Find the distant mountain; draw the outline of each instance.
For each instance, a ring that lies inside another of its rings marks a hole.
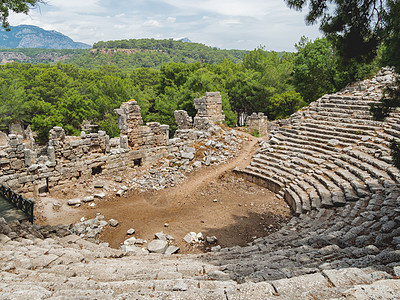
[[[70,38],[63,34],[53,30],[52,31],[48,31],[36,26],[28,25],[20,25],[18,26],[11,26],[11,31],[7,32],[4,28],[0,27],[0,48],[4,49],[15,48],[34,48],[57,49],[87,49],[92,47],[90,45],[78,42],[75,42]]]
[[[181,38],[177,39],[177,41],[181,41],[185,43],[192,43],[192,41],[187,37],[183,37],[185,38]]]

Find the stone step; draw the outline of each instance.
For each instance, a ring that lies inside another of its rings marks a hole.
[[[342,190],[335,183],[331,181],[322,174],[323,173],[317,172],[320,174],[314,173],[312,174],[314,178],[320,182],[326,189],[330,191],[331,195],[331,200],[333,205],[338,206],[344,205],[346,202],[345,196]]]
[[[323,174],[328,177],[331,181],[335,183],[336,186],[340,187],[344,194],[346,201],[355,201],[359,199],[356,192],[351,184],[351,183],[346,180],[345,180],[334,172],[329,170],[326,170],[322,169]]]
[[[353,141],[350,143],[341,141],[340,139],[336,139],[334,135],[322,135],[315,133],[310,132],[312,131],[303,131],[283,128],[278,132],[286,137],[294,139],[299,139],[302,144],[309,144],[311,143],[316,146],[331,151],[336,152],[339,150],[334,146],[343,147],[347,147],[353,145]],[[337,140],[335,146],[330,145],[330,140]]]
[[[280,131],[278,136],[277,136],[281,141],[281,143],[287,143],[291,144],[298,145],[299,148],[301,145],[306,148],[319,152],[321,152],[327,154],[334,154],[334,153],[339,151],[339,149],[332,146],[329,146],[326,141],[320,139],[312,138],[305,136],[303,139],[301,133],[295,133],[297,134],[290,133],[286,131]]]
[[[368,137],[372,134],[363,134],[359,131],[357,131],[361,133],[357,134],[354,134],[347,132],[344,130],[337,130],[338,127],[316,126],[311,126],[315,124],[309,123],[299,126],[298,125],[298,130],[306,131],[316,133],[314,134],[319,134],[322,136],[331,136],[331,138],[339,139],[340,140],[347,143],[355,143],[362,139],[362,138],[366,136]]]
[[[310,107],[309,110],[312,113],[318,114],[320,116],[330,117],[341,118],[355,118],[365,120],[373,120],[373,119],[372,115],[368,112],[364,111],[356,111],[349,109],[332,108],[326,107]]]
[[[312,119],[308,119],[301,123],[304,126],[317,126],[318,128],[322,128],[326,127],[331,128],[335,128],[336,131],[340,131],[356,135],[369,135],[373,133],[377,130],[382,129],[384,122],[379,122],[373,126],[369,125],[365,125],[354,123],[348,122],[319,120]]]
[[[316,121],[318,121],[337,122],[342,124],[344,123],[348,123],[353,125],[358,125],[370,127],[374,127],[378,128],[382,126],[382,122],[378,121],[375,121],[371,119],[359,118],[352,117],[339,114],[319,114],[313,113],[308,116]]]

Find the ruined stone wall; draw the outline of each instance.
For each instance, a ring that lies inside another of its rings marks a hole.
[[[67,185],[76,180],[85,179],[97,174],[109,176],[125,173],[139,164],[146,164],[154,162],[161,158],[175,153],[179,153],[196,142],[209,136],[211,132],[194,129],[182,129],[177,131],[173,139],[169,139],[169,126],[153,122],[142,127],[143,121],[140,115],[140,108],[134,100],[122,104],[120,109],[115,110],[119,117],[119,127],[121,131],[121,137],[110,139],[108,135],[103,131],[87,133],[83,131],[79,137],[66,136],[63,128],[55,126],[50,132],[48,144],[44,147],[28,147],[29,142],[23,140],[23,136],[13,134],[1,136],[0,151],[0,182],[20,193],[30,193],[42,189],[46,190]],[[210,111],[215,118],[221,121],[222,108],[221,104],[219,113],[215,110],[218,105],[218,97],[213,96],[218,93],[212,93],[213,100],[209,102],[209,96],[204,102],[202,114],[203,124],[208,124],[207,130],[215,124],[204,115],[204,111]],[[207,109],[214,106],[213,110]]]
[[[186,111],[182,110],[176,110],[175,112],[174,110],[174,115],[176,122],[178,126],[178,130],[182,130],[189,129],[193,128],[193,121]]]
[[[258,132],[260,136],[263,136],[267,134],[268,130],[268,118],[262,113],[253,113],[253,114],[247,117],[246,122],[247,127],[250,131],[250,132],[254,131]]]
[[[131,101],[123,103],[120,108],[115,110],[118,115],[118,123],[120,130],[120,135],[126,137],[129,148],[135,150],[139,150],[143,148],[162,147],[168,146],[169,134],[169,125],[162,125],[156,122],[149,123],[145,126],[143,126],[143,121],[140,112],[140,108],[136,101],[132,100]]]
[[[223,115],[222,104],[221,96],[219,92],[207,92],[206,96],[194,100],[195,109],[197,110],[197,114],[194,118],[194,122],[193,126],[198,130],[206,131],[216,123],[220,123],[225,120],[225,116]]]

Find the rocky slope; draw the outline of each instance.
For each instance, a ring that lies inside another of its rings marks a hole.
[[[18,26],[11,26],[11,31],[7,32],[4,28],[0,28],[0,48],[35,48],[58,49],[87,49],[92,47],[90,45],[78,42],[75,42],[70,38],[56,31],[48,31],[36,26],[26,25],[20,25]]]

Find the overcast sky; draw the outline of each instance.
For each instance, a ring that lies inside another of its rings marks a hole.
[[[318,30],[318,26],[306,26],[304,22],[304,13],[290,10],[282,0],[202,0],[193,1],[187,0],[52,0],[47,0],[47,4],[31,11],[29,16],[12,14],[9,20],[12,26],[24,24],[39,26],[47,30],[56,30],[70,37],[75,41],[84,42],[92,45],[94,42],[101,41],[137,38],[151,38],[162,39],[187,37],[192,41],[223,49],[247,49],[251,50],[259,46],[265,46],[267,50],[284,51],[294,51],[294,44],[298,42],[303,34],[312,39],[321,35]]]

